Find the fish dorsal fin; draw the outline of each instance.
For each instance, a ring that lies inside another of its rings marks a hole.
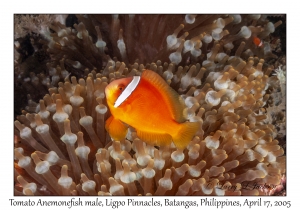
[[[170,87],[162,77],[153,71],[149,70],[145,70],[142,74],[143,79],[144,79],[157,88],[162,94],[162,96],[164,100],[172,114],[175,120],[176,121],[180,123],[185,122],[186,120],[184,113],[185,104],[184,103],[183,99],[179,96],[177,92]]]

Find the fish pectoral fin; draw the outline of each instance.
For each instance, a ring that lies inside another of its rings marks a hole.
[[[172,140],[172,136],[166,133],[155,133],[143,131],[137,130],[137,136],[142,140],[147,143],[151,145],[162,146],[169,146],[171,144]]]
[[[176,147],[180,149],[184,149],[189,143],[195,135],[198,130],[200,127],[200,123],[198,122],[186,122],[180,124],[180,128],[177,133],[177,134],[173,136],[173,141]]]
[[[105,127],[105,128],[111,137],[112,138],[115,140],[119,141],[125,138],[127,134],[128,128],[123,122],[118,119],[117,119],[112,116],[111,116],[106,120]]]

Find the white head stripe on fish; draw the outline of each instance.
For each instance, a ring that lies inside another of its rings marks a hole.
[[[117,107],[125,101],[131,94],[136,88],[139,83],[140,79],[140,76],[134,76],[132,80],[120,95],[117,99],[115,103],[114,102],[114,107]]]

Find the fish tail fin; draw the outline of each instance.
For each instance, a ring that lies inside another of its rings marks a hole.
[[[173,136],[173,141],[176,147],[180,149],[184,149],[189,143],[192,139],[198,130],[200,126],[200,123],[198,122],[187,122],[179,124],[179,130],[176,135]]]
[[[107,131],[113,139],[119,141],[125,138],[128,130],[128,127],[118,119],[117,119],[112,116],[110,116],[106,121],[105,127]]]

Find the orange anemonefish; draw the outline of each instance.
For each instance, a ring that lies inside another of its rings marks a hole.
[[[184,115],[184,102],[176,92],[156,73],[150,70],[144,70],[142,75],[119,79],[112,82],[106,87],[105,92],[107,100],[107,103],[112,115],[107,119],[105,127],[106,129],[114,140],[120,140],[125,139],[129,125],[135,129],[138,137],[144,141],[152,145],[163,146],[169,145],[173,141],[177,148],[184,149],[191,140],[197,131],[200,124],[197,122],[186,122],[186,119]]]
[[[263,41],[259,38],[255,36],[254,38],[253,36],[253,43],[258,47],[262,47],[263,45]]]

